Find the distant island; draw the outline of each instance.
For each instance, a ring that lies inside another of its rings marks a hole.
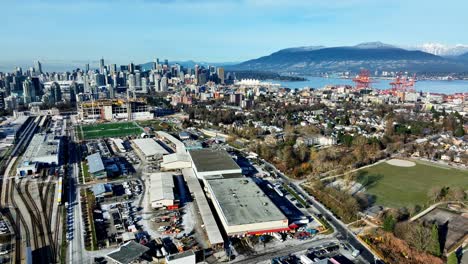
[[[307,81],[307,79],[302,77],[294,76],[281,75],[277,73],[273,72],[253,71],[229,71],[234,74],[235,74],[236,78],[239,79],[248,79],[267,80],[288,81]]]

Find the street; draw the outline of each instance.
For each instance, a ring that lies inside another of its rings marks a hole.
[[[278,170],[273,165],[262,159],[260,159],[264,164],[274,170],[277,174],[281,176],[282,180],[287,184],[292,184],[296,189],[302,195],[307,199],[307,202],[317,209],[327,220],[332,227],[339,233],[348,240],[348,241],[355,249],[360,251],[360,256],[370,263],[378,263],[378,258],[368,247],[368,246],[359,241],[355,234],[351,231],[348,228],[343,222],[338,219],[326,208],[319,202],[317,201],[305,191],[303,190],[301,186],[293,181],[288,177]]]

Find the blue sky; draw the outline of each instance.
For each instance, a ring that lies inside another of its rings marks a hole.
[[[468,43],[468,15],[468,1],[460,0],[437,1],[433,0],[202,0],[195,1],[185,0],[41,0],[0,0],[1,19],[0,36],[0,63],[39,60],[51,62],[70,62],[95,61],[102,56],[110,63],[146,62],[156,58],[174,60],[193,60],[215,62],[240,61],[266,55],[283,48],[298,46],[325,45],[352,45],[363,42],[376,41],[399,45],[413,45],[429,42],[438,42],[448,44]]]

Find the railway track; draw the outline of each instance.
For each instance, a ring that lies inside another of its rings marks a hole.
[[[26,246],[31,248],[31,236],[29,228],[25,221],[24,217],[19,209],[14,196],[14,189],[15,181],[16,180],[12,179],[7,182],[7,187],[10,200],[12,205],[15,209],[16,217],[17,217],[16,221],[12,221],[11,223],[16,223],[13,225],[17,227],[15,228],[16,240],[16,248],[15,252],[16,256],[15,257],[16,263],[22,263],[21,258],[22,255],[21,248],[22,241],[21,236],[21,226],[22,224],[25,234]],[[11,220],[13,220],[13,218],[10,211]]]
[[[36,131],[37,125],[34,121],[30,120],[23,131],[9,154],[9,158],[1,163],[0,171],[2,176],[0,183],[2,187],[1,192],[0,207],[5,217],[11,225],[15,236],[15,263],[22,263],[22,243],[23,245],[22,236],[23,231],[25,235],[26,247],[26,262],[28,262],[28,250],[31,246],[31,237],[30,230],[23,215],[19,209],[16,201],[14,192],[15,180],[10,177],[10,171],[14,166],[20,154],[24,149],[34,133]],[[13,217],[12,209],[14,210],[16,217]]]
[[[47,232],[52,254],[52,260],[55,261],[58,259],[59,247],[59,238],[60,218],[59,209],[55,217],[55,225],[54,234],[52,234],[52,219],[53,213],[54,197],[55,189],[53,188],[54,184],[50,182],[46,184],[42,182],[39,185],[39,194],[42,208],[43,208],[44,217],[47,227]],[[44,190],[44,186],[47,185],[45,188],[45,193]]]
[[[26,181],[24,188],[24,194],[20,185],[16,185],[17,191],[21,199],[25,205],[28,212],[31,218],[32,227],[34,238],[34,242],[35,250],[38,254],[37,258],[41,260],[41,263],[50,263],[51,253],[49,249],[48,251],[46,238],[47,232],[47,224],[45,227],[42,222],[41,211],[38,207],[29,190],[30,181]]]

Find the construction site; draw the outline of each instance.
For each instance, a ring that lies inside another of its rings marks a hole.
[[[109,121],[122,120],[150,120],[154,116],[146,102],[143,98],[138,98],[132,99],[129,98],[125,99],[104,99],[85,101],[78,104],[78,119],[83,122]]]

